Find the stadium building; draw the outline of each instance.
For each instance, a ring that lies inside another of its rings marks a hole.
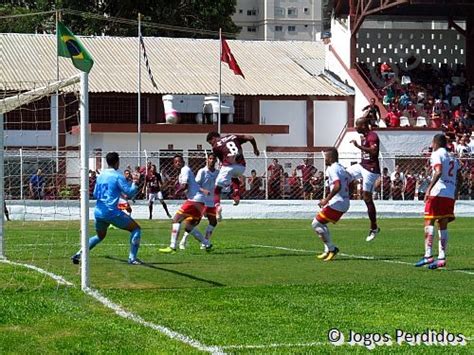
[[[245,77],[237,76],[223,64],[222,73],[223,112],[221,129],[225,133],[254,134],[261,148],[268,151],[277,150],[315,151],[335,143],[353,113],[354,98],[352,89],[325,71],[325,49],[323,43],[285,42],[228,41]],[[219,85],[219,42],[215,40],[156,38],[144,38],[147,52],[157,88],[153,87],[144,65],[141,80],[141,116],[142,148],[150,151],[200,149],[204,146],[204,134],[217,128],[217,94]],[[137,38],[96,37],[83,39],[83,43],[93,56],[95,64],[90,74],[90,149],[132,151],[136,149],[137,133]],[[7,82],[49,82],[56,76],[55,37],[50,35],[2,34],[1,39],[5,50]],[[11,113],[6,115],[7,146],[31,146],[54,147],[54,133],[48,107],[44,107],[41,127],[46,132],[40,133],[37,125],[27,125],[28,118]],[[77,146],[77,118],[66,114],[68,118],[60,128],[61,148]],[[67,77],[75,73],[69,62],[60,60],[60,77]],[[180,124],[165,124],[165,116],[177,111]],[[25,139],[29,127],[33,136]]]

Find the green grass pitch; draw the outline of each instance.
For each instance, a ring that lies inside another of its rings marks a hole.
[[[325,263],[314,258],[323,246],[315,235],[308,220],[226,220],[219,225],[214,234],[215,251],[208,253],[200,250],[196,241],[189,239],[188,250],[171,255],[159,255],[158,248],[169,243],[170,221],[139,221],[143,228],[142,243],[139,256],[147,264],[138,266],[127,265],[128,237],[127,232],[111,230],[105,241],[91,252],[91,286],[116,304],[150,322],[167,327],[207,345],[216,345],[230,353],[317,353],[366,352],[365,347],[345,345],[341,348],[328,344],[327,333],[332,328],[339,328],[347,338],[350,330],[360,333],[386,333],[394,338],[396,329],[414,333],[430,330],[464,334],[468,338],[474,337],[474,260],[473,225],[471,219],[459,219],[449,225],[448,269],[444,270],[417,269],[411,265],[423,254],[423,219],[386,219],[379,222],[383,232],[371,244],[365,241],[368,225],[367,220],[344,220],[330,227],[334,241],[342,251],[333,262]],[[60,286],[49,277],[24,267],[0,263],[0,353],[198,353],[196,349],[172,339],[154,330],[118,316],[91,297],[81,292],[79,268],[68,259],[79,247],[79,222],[7,222],[5,233],[5,250],[9,260],[31,264],[62,276],[75,286]],[[467,346],[445,347],[397,345],[376,347],[375,353],[474,353],[473,340],[468,339]]]

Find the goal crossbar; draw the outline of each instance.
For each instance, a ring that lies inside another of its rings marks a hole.
[[[25,92],[0,100],[0,115],[16,109],[24,105],[38,100],[45,96],[52,94],[59,90],[63,88],[79,82],[80,80],[80,75],[78,74],[67,79],[59,81],[54,82],[46,86],[41,87]]]

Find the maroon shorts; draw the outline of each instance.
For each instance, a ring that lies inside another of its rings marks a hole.
[[[206,206],[204,211],[203,215],[207,217],[212,216],[216,217],[216,207],[214,206],[215,207],[210,207]]]
[[[331,208],[332,207],[326,206],[316,215],[316,218],[319,222],[324,223],[330,222],[335,223],[341,218],[344,213],[344,212],[339,211]]]
[[[440,219],[447,218],[451,221],[455,220],[454,212],[454,208],[455,200],[451,198],[445,197],[434,196],[430,196],[426,202],[425,207],[424,216],[425,220],[435,220]]]
[[[206,206],[202,203],[194,201],[186,200],[180,208],[176,213],[185,217],[185,220],[190,221],[198,222],[201,220],[205,207]]]

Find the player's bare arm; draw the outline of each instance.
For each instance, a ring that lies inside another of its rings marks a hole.
[[[199,190],[200,192],[207,196],[208,196],[212,193],[210,191],[201,187]]]
[[[330,192],[326,198],[321,199],[318,205],[322,208],[323,207],[328,204],[328,203],[341,189],[341,184],[339,180],[338,180],[334,182],[334,187]]]
[[[242,136],[241,136],[244,140],[251,143],[253,147],[254,153],[257,156],[261,155],[258,149],[256,141],[254,137],[250,135],[244,135]]]
[[[364,147],[359,144],[356,140],[351,140],[350,143],[351,143],[357,148],[364,152],[371,154],[369,155],[373,155],[377,154],[378,148],[379,147],[375,144],[374,144],[369,147]]]
[[[183,183],[185,184],[179,184],[178,188],[176,189],[175,194],[177,195],[188,190],[188,183]]]

